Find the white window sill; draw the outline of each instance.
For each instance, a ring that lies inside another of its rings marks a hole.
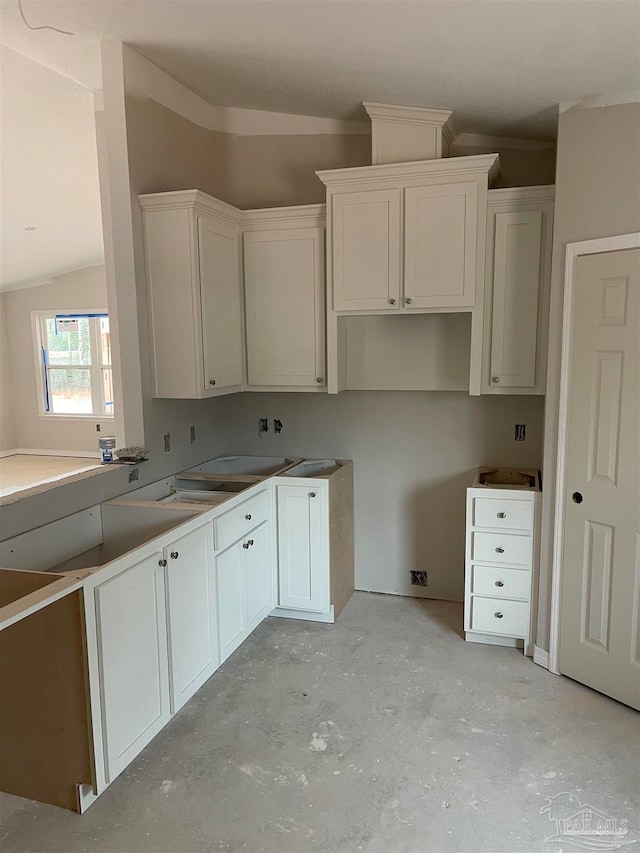
[[[99,423],[106,421],[114,421],[114,415],[82,415],[60,414],[50,413],[52,414],[39,414],[39,419],[46,421],[91,421]]]

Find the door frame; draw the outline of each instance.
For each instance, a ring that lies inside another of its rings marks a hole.
[[[549,658],[548,668],[552,672],[559,675],[559,648],[562,570],[562,558],[564,545],[565,495],[567,475],[567,465],[569,386],[571,363],[571,349],[573,341],[573,304],[576,285],[576,267],[579,256],[640,248],[640,231],[627,234],[566,244],[560,376],[560,389],[557,442],[555,502],[551,584]]]

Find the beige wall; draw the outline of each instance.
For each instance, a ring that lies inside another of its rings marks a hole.
[[[500,159],[501,175],[495,187],[513,187],[535,185],[553,185],[555,180],[555,170],[556,152],[555,148],[541,149],[511,148],[496,146],[483,147],[479,146],[468,146],[452,145],[450,151],[450,156],[464,156],[477,155],[485,153],[499,153]]]
[[[11,366],[6,317],[6,296],[0,292],[0,452],[16,448],[15,437],[15,428],[13,394],[13,389],[11,377]]]
[[[44,310],[105,309],[107,304],[104,266],[96,266],[78,270],[52,278],[48,283],[35,287],[6,292],[3,296],[5,308],[8,344],[10,356],[15,431],[14,436],[14,448],[97,452],[96,423],[102,423],[102,432],[110,434],[112,421],[96,419],[48,418],[39,415],[37,371],[33,339],[31,311]]]
[[[575,109],[561,114],[559,124],[549,336],[549,359],[545,419],[543,522],[538,630],[537,644],[548,650],[550,593],[557,442],[557,428],[559,401],[559,380],[565,252],[567,243],[640,231],[640,103],[597,108]]]

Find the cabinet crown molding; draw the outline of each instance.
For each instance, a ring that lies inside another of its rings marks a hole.
[[[362,103],[372,121],[430,126],[441,129],[443,136],[447,143],[452,143],[458,134],[452,111],[432,108],[427,108],[403,105],[394,105],[366,102]]]
[[[488,195],[488,204],[493,205],[501,203],[510,203],[523,202],[535,204],[553,202],[555,198],[555,185],[533,185],[535,186],[504,188],[489,190]]]
[[[153,193],[138,195],[138,200],[141,207],[144,211],[196,207],[205,212],[211,213],[229,220],[236,225],[241,223],[243,212],[237,208],[199,190],[185,190]]]
[[[293,228],[298,227],[324,227],[326,223],[326,204],[321,204],[256,209],[242,211],[242,228],[248,230],[254,227],[264,228],[268,226]]]
[[[454,178],[465,177],[471,174],[486,173],[490,185],[498,178],[500,173],[499,153],[433,160],[426,160],[333,170],[324,170],[316,171],[316,175],[328,187],[366,183],[372,184],[391,180],[414,181],[423,178]]]

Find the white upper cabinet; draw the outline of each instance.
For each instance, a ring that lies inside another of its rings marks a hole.
[[[341,313],[470,310],[477,306],[483,283],[487,186],[498,170],[498,155],[483,155],[317,172],[327,188],[328,251],[327,261],[330,310]]]
[[[474,182],[459,182],[452,184],[441,184],[406,188],[405,193],[405,259],[404,306],[413,308],[474,307],[476,292],[476,245],[478,184]]]
[[[156,398],[200,398],[240,390],[242,383],[242,359],[240,302],[239,211],[196,190],[138,196],[143,216],[153,393]]]
[[[401,284],[400,253],[401,192],[398,188],[381,191],[368,191],[338,194],[333,200],[333,308],[337,311],[359,311],[377,309],[399,308]]]
[[[325,390],[325,364],[324,205],[245,212],[243,241],[244,245],[245,320],[247,362],[247,386],[252,387],[297,390]]]
[[[546,355],[553,219],[554,187],[545,186],[496,190],[489,193],[488,207],[486,297],[486,330],[483,358],[483,391],[487,393],[508,394],[544,394],[545,385]]]

